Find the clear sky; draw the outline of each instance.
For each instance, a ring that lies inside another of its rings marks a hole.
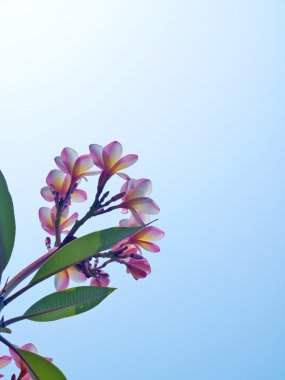
[[[13,258],[7,272],[10,276],[44,252],[45,234],[38,221],[38,209],[47,203],[38,195],[47,174],[54,166],[53,159],[66,145],[86,154],[90,143],[105,144],[115,139],[123,143],[125,153],[137,153],[141,160],[128,171],[134,177],[152,178],[154,188],[153,197],[161,207],[159,226],[167,232],[159,254],[147,254],[152,266],[152,275],[136,283],[120,266],[113,268],[111,285],[119,289],[96,309],[83,315],[49,324],[22,322],[14,326],[13,342],[20,345],[32,341],[43,355],[52,356],[69,380],[93,379],[156,380],[284,380],[285,330],[284,274],[285,154],[284,104],[285,94],[285,2],[281,0],[186,0],[107,0],[55,0],[0,0],[0,93],[1,165],[14,199],[17,221],[17,239]],[[18,303],[7,308],[7,317],[24,312],[33,302],[54,289],[51,281],[20,298]],[[90,231],[117,224],[119,213],[111,219],[99,219],[85,230]],[[121,181],[114,181],[114,192]],[[7,352],[1,347],[0,356]]]

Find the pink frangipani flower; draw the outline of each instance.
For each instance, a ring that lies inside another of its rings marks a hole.
[[[139,224],[143,224],[143,222],[139,215],[139,212],[150,215],[157,214],[160,212],[159,206],[150,198],[148,196],[151,192],[152,188],[152,184],[150,180],[146,179],[140,179],[136,180],[132,179],[125,182],[120,191],[126,193],[122,199],[123,201],[120,206],[123,208],[123,212],[127,212],[127,210],[130,210],[133,216]]]
[[[45,200],[51,202],[55,201],[55,196],[59,199],[65,199],[69,191],[70,193],[70,200],[76,202],[82,202],[87,199],[87,195],[85,191],[79,189],[75,189],[76,185],[72,185],[72,177],[68,174],[64,173],[58,169],[54,169],[49,173],[47,177],[46,182],[48,186],[43,187],[41,190],[41,194]]]
[[[151,268],[149,263],[146,258],[143,257],[139,259],[133,258],[128,258],[124,259],[124,262],[127,268],[127,273],[130,273],[135,279],[136,280],[147,277],[151,272]]]
[[[138,160],[138,156],[134,154],[130,154],[123,157],[122,156],[123,151],[122,146],[118,141],[114,141],[103,147],[97,144],[91,144],[89,147],[91,155],[95,165],[101,169],[101,173],[104,173],[104,181],[107,181],[112,175],[117,174],[125,179],[130,179],[130,177],[120,171],[134,164]]]
[[[70,279],[75,282],[80,283],[85,282],[87,279],[86,275],[81,271],[74,266],[72,266],[56,274],[54,280],[55,287],[57,291],[63,290],[67,288],[68,288],[70,280]]]
[[[153,243],[163,238],[165,234],[162,230],[157,227],[152,226],[148,226],[137,232],[127,239],[127,244],[133,245],[140,250],[140,248],[142,248],[150,252],[158,252],[160,251],[160,247],[156,244]]]
[[[60,170],[65,173],[70,175],[72,178],[72,182],[75,182],[87,176],[99,174],[101,172],[97,171],[96,172],[88,171],[94,166],[93,160],[90,154],[79,156],[77,152],[73,149],[68,147],[63,149],[60,156],[55,157],[55,162]]]
[[[92,278],[90,284],[91,286],[95,286],[106,287],[108,286],[110,282],[109,275],[102,270],[100,270],[97,276]]]
[[[20,370],[21,371],[19,376],[18,379],[23,380],[33,380],[32,376],[30,374],[26,365],[22,360],[13,350],[9,348],[11,359],[13,359],[16,365]],[[38,352],[36,348],[31,342],[20,347],[21,349],[37,354]],[[45,359],[46,359],[51,362],[54,360],[51,358],[46,357]]]
[[[51,209],[47,207],[41,207],[39,211],[39,218],[43,229],[51,235],[55,236],[55,223],[57,211],[55,206]],[[66,233],[70,232],[66,229],[70,226],[76,221],[78,217],[78,213],[73,213],[69,218],[68,216],[69,210],[67,206],[63,211],[61,217],[59,229],[60,233]]]

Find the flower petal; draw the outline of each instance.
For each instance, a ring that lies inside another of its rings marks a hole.
[[[125,199],[132,199],[138,197],[144,197],[150,195],[150,194],[152,190],[152,183],[150,180],[142,178],[143,179],[136,180],[132,183],[131,187],[127,193]]]
[[[11,362],[12,358],[10,356],[4,355],[5,356],[1,356],[0,359],[0,367],[1,369],[5,367]]]
[[[135,244],[146,250],[150,252],[156,253],[160,251],[160,247],[156,244],[149,242],[137,240]]]
[[[46,179],[46,182],[49,187],[54,189],[56,192],[60,192],[62,190],[62,186],[64,182],[66,175],[66,174],[59,170],[57,169],[53,169],[55,170],[51,170]]]
[[[111,170],[114,165],[119,161],[122,155],[122,146],[119,142],[115,141],[114,141],[104,147],[102,153],[103,160],[105,169],[110,170]]]
[[[70,174],[69,170],[68,169],[65,165],[61,157],[60,156],[56,156],[54,160],[59,169],[63,171],[65,173]]]
[[[116,174],[125,180],[130,180],[131,178],[126,174],[121,172],[117,172]]]
[[[41,192],[42,197],[47,201],[52,202],[54,201],[54,196],[52,192],[48,186],[46,186],[42,188],[40,194]]]
[[[76,189],[71,196],[71,200],[74,202],[83,202],[87,200],[87,193],[85,191],[78,189]]]
[[[90,284],[91,286],[95,286],[106,287],[109,285],[110,281],[109,277],[94,277],[96,278],[92,278]]]
[[[74,149],[67,147],[63,149],[61,153],[61,157],[64,164],[67,169],[69,174],[71,174],[73,170],[75,163],[78,157],[78,154]]]
[[[41,207],[39,210],[39,218],[42,225],[53,229],[53,223],[51,215],[51,209],[47,207]]]
[[[132,208],[136,210],[136,211],[140,211],[147,214],[152,214],[150,215],[156,214],[160,212],[160,208],[159,207],[151,198],[145,197],[139,197],[130,200],[124,203],[123,207],[126,208]]]
[[[153,242],[158,241],[163,238],[165,234],[162,230],[157,227],[152,226],[148,226],[137,232],[133,235],[133,239],[136,240],[142,240],[148,242]]]
[[[73,170],[72,175],[72,176],[74,179],[78,179],[90,174],[88,171],[94,164],[94,163],[90,154],[85,155],[81,156],[76,160]]]
[[[149,262],[144,258],[138,259],[130,258],[124,260],[127,267],[127,273],[131,273],[133,277],[137,280],[141,278],[144,278],[151,273],[151,268]]]
[[[22,346],[21,345],[21,349],[37,354],[38,352],[36,348],[32,343],[27,343],[29,344],[26,344]]]
[[[138,160],[138,156],[133,154],[130,154],[123,157],[116,162],[112,169],[112,173],[116,173],[119,171],[131,166],[132,165]]]
[[[90,153],[94,163],[96,166],[103,170],[104,168],[103,158],[102,155],[103,147],[97,144],[91,144],[89,147]]]
[[[55,287],[57,291],[63,290],[67,288],[69,284],[69,275],[67,270],[63,270],[55,275],[54,281]]]
[[[76,268],[77,267],[72,266],[67,269],[69,275],[72,280],[79,283],[86,281],[87,278],[85,274],[81,271]]]
[[[76,221],[78,217],[78,213],[76,212],[73,214],[60,225],[60,230],[62,231],[69,227],[70,226]]]

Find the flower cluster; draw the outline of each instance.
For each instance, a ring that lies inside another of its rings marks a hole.
[[[152,184],[150,180],[145,178],[137,179],[130,178],[127,174],[122,171],[132,165],[138,160],[138,156],[134,154],[123,155],[123,150],[120,142],[114,141],[104,147],[93,143],[89,147],[89,154],[79,156],[77,152],[71,148],[64,148],[59,156],[54,159],[58,169],[51,170],[46,179],[47,186],[42,188],[41,195],[46,201],[54,203],[52,207],[42,207],[39,211],[39,216],[42,227],[47,233],[55,237],[55,247],[60,247],[75,238],[75,234],[81,225],[92,217],[101,215],[119,208],[124,213],[131,213],[130,219],[123,219],[118,223],[122,227],[128,227],[143,226],[149,222],[149,215],[159,214],[160,208],[150,196],[152,189]],[[160,250],[156,242],[164,236],[164,232],[159,228],[151,226],[146,226],[128,238],[121,241],[108,252],[101,252],[89,260],[79,263],[75,266],[66,269],[55,275],[55,286],[57,290],[62,290],[68,287],[70,279],[76,282],[83,282],[90,278],[92,286],[108,286],[110,281],[109,275],[105,270],[106,266],[112,263],[119,263],[125,265],[127,271],[137,280],[150,274],[151,270],[150,264],[143,256],[143,250],[156,253]],[[78,213],[74,212],[69,217],[69,210],[73,202],[83,202],[87,200],[87,193],[79,187],[83,178],[98,175],[97,191],[92,198],[92,204],[88,212],[80,220]],[[115,173],[124,181],[118,194],[110,197],[108,191],[104,193],[105,185]],[[68,235],[62,240],[62,234]],[[99,170],[92,171],[94,166]]]
[[[13,360],[16,365],[19,369],[20,370],[20,374],[18,375],[17,380],[33,380],[33,379],[29,372],[28,368],[22,359],[11,349],[9,349],[10,353],[11,356],[5,355],[0,357],[0,369],[6,367]],[[21,349],[37,354],[38,352],[36,348],[31,342],[20,347]],[[12,376],[11,380],[16,380],[16,375],[12,375]],[[46,359],[51,362],[54,361],[50,358],[46,357],[45,359]],[[0,378],[4,377],[4,376],[0,374]]]

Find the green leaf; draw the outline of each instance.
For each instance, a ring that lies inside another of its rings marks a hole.
[[[145,227],[146,226],[140,226],[138,227],[114,227],[100,231],[94,232],[74,240],[61,248],[50,258],[42,265],[29,284],[33,285],[40,282],[64,269],[81,262],[104,250],[110,249],[117,243]]]
[[[29,371],[31,375],[34,380],[67,380],[64,374],[53,364],[46,359],[37,354],[21,349],[15,348],[15,352],[24,360],[28,367]]]
[[[0,281],[3,272],[9,261],[11,256],[14,245],[15,237],[15,229],[16,231],[15,222],[14,211],[12,199],[8,189],[6,181],[1,171],[0,172]]]
[[[115,290],[114,288],[87,286],[81,286],[53,293],[43,298],[37,302],[26,311],[23,316],[26,319],[39,322],[45,322],[52,321],[80,314],[89,310],[96,306]]]
[[[0,334],[3,333],[11,334],[12,332],[9,328],[3,327],[4,328],[0,328]]]

